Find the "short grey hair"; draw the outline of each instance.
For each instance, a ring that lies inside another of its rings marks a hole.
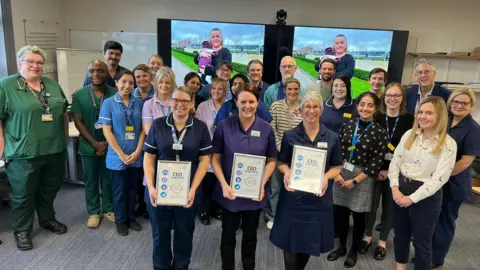
[[[156,90],[158,84],[162,79],[165,76],[167,76],[169,82],[171,83],[172,87],[172,93],[177,87],[176,82],[175,75],[173,71],[170,67],[164,66],[165,67],[161,67],[157,72],[155,76],[155,84],[154,86]],[[157,97],[157,91],[155,91],[155,97]]]
[[[299,103],[300,108],[304,108],[302,107],[309,101],[313,101],[319,104],[320,107],[323,108],[323,99],[321,94],[319,91],[315,91],[311,90],[306,92],[301,96]]]
[[[32,46],[28,45],[27,46],[23,46],[17,53],[16,58],[17,58],[17,62],[23,60],[24,58],[25,53],[30,52],[37,54],[41,56],[44,63],[47,60],[46,53],[36,45]]]
[[[417,58],[415,61],[415,70],[417,70],[418,66],[422,64],[425,64],[429,66],[432,71],[436,71],[435,69],[435,65],[431,62],[424,58]]]

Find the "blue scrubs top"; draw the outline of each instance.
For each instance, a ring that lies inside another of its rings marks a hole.
[[[156,155],[158,160],[168,160],[175,161],[177,153],[178,153],[180,161],[187,161],[191,162],[191,183],[198,167],[199,161],[198,157],[203,156],[210,155],[212,151],[212,145],[208,129],[205,123],[198,119],[190,116],[185,125],[186,132],[181,144],[183,145],[183,149],[178,151],[173,149],[174,142],[172,136],[172,128],[176,129],[177,138],[180,138],[183,129],[179,131],[174,126],[174,122],[172,114],[169,114],[168,116],[155,119],[150,129],[143,148],[145,152]]]
[[[352,118],[356,116],[357,114],[356,108],[354,100],[346,101],[338,110],[333,104],[333,97],[331,97],[325,102],[324,111],[322,115],[321,114],[320,122],[326,126],[329,129],[337,133],[338,133],[343,123],[345,118]],[[345,114],[351,115],[349,117]]]
[[[142,109],[144,101],[131,95],[128,107],[124,105],[118,92],[114,96],[105,100],[101,109],[98,122],[103,125],[108,125],[112,126],[112,131],[116,140],[124,153],[128,155],[132,153],[136,150],[142,128]],[[140,156],[134,164],[127,165],[122,162],[120,158],[109,144],[106,159],[106,167],[111,170],[124,170],[128,167],[132,167],[141,168],[143,165],[143,156]],[[127,117],[130,126],[131,124],[134,128],[135,139],[131,140],[126,140],[125,138],[127,123]]]
[[[463,154],[464,155],[480,156],[480,145],[478,142],[478,138],[480,138],[480,125],[474,120],[470,114],[467,114],[455,127],[450,128],[453,119],[453,115],[449,115],[448,128],[448,133],[455,141],[457,145],[457,151],[456,162],[460,160]],[[448,182],[443,186],[444,196],[457,200],[467,201],[472,199],[472,179],[471,166],[454,176],[451,176]]]
[[[238,153],[261,156],[272,157],[277,157],[276,142],[274,132],[270,124],[259,117],[255,118],[254,122],[248,130],[244,130],[240,123],[238,115],[234,115],[220,122],[215,131],[213,139],[213,152],[221,155],[221,164],[226,182],[230,183],[234,154]],[[261,202],[243,198],[238,198],[231,200],[224,198],[221,186],[217,181],[213,196],[216,201],[223,207],[232,212],[251,210],[256,210],[265,207],[268,196],[265,195]],[[252,133],[258,135],[253,137]]]
[[[233,99],[223,103],[218,113],[214,123],[215,127],[222,120],[223,120],[233,115],[237,115],[238,113],[238,109]],[[259,101],[258,108],[257,106],[256,116],[268,122],[272,122],[272,117],[269,112],[265,105],[262,101]]]
[[[148,95],[144,101],[144,102],[150,99],[154,96],[155,90],[152,84],[151,87],[149,94],[148,92]],[[135,88],[133,93],[134,97],[139,98],[141,98],[141,96],[140,92],[138,88]]]
[[[270,235],[270,239],[273,244],[281,249],[288,252],[308,254],[314,256],[318,256],[322,253],[332,250],[334,246],[333,202],[333,198],[330,185],[326,192],[322,197],[318,197],[313,194],[300,191],[288,192],[282,184],[273,228]],[[330,166],[342,166],[341,146],[338,134],[328,129],[325,125],[321,123],[319,132],[312,142],[304,130],[303,122],[297,127],[289,131],[285,132],[282,141],[281,151],[277,161],[290,165],[293,153],[294,145],[309,147],[314,148],[325,147],[317,143],[321,142],[326,143],[327,156],[325,172],[329,170]]]

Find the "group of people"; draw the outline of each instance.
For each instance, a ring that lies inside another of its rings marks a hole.
[[[189,269],[192,247],[196,216],[204,226],[210,224],[210,216],[222,221],[220,248],[223,269],[235,269],[236,232],[242,228],[241,258],[244,269],[254,269],[258,227],[263,209],[271,242],[284,252],[286,270],[304,269],[310,257],[329,252],[327,260],[334,261],[346,255],[344,266],[350,268],[355,266],[359,254],[367,254],[371,245],[377,210],[381,200],[382,214],[379,240],[372,254],[377,261],[387,256],[387,239],[393,227],[395,235],[394,245],[396,269],[406,269],[412,235],[415,252],[415,269],[437,268],[443,265],[455,232],[455,224],[462,202],[471,198],[471,163],[480,153],[480,146],[474,143],[480,132],[480,127],[470,115],[476,100],[471,88],[462,88],[452,92],[435,84],[435,66],[424,59],[419,59],[416,66],[418,85],[407,89],[395,81],[386,85],[387,72],[380,68],[373,69],[368,77],[372,89],[353,99],[350,77],[336,74],[338,62],[327,57],[318,65],[320,82],[304,87],[294,76],[297,67],[294,57],[284,56],[280,62],[281,81],[271,85],[262,81],[263,63],[254,59],[248,64],[247,73],[232,75],[232,65],[225,61],[218,63],[211,83],[202,86],[200,75],[194,72],[185,75],[184,86],[177,86],[174,71],[164,66],[161,56],[153,55],[146,64],[139,64],[131,71],[120,66],[123,45],[109,40],[104,47],[105,62],[96,59],[89,64],[84,86],[73,94],[70,112],[80,135],[78,152],[83,166],[89,229],[98,228],[103,219],[115,223],[119,236],[143,229],[137,219],[141,214],[150,219],[152,229],[154,269]],[[17,54],[19,73],[0,80],[0,156],[7,161],[6,170],[12,189],[13,230],[18,250],[33,249],[31,234],[35,212],[41,227],[58,234],[67,233],[67,226],[56,220],[53,203],[65,174],[65,154],[68,125],[67,100],[59,84],[41,74],[46,54],[36,46],[24,46]],[[295,145],[325,149],[327,154],[323,188],[320,193],[297,192],[289,186],[293,151]],[[191,162],[191,182],[186,206],[157,205],[156,164],[159,160]],[[230,184],[235,153],[263,156],[266,160],[259,199],[237,198]],[[347,249],[350,216],[353,216],[352,245]],[[339,245],[334,249],[335,234],[339,239]]]

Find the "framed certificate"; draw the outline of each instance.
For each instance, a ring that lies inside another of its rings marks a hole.
[[[328,181],[328,179],[324,179],[327,155],[327,151],[323,149],[304,147],[295,145],[294,147],[291,166],[290,181],[290,185],[289,187],[293,189],[310,193],[320,194],[322,190],[323,181]]]
[[[158,160],[157,164],[157,171],[156,184],[157,196],[156,205],[183,206],[187,205],[188,199],[188,194],[190,187],[191,162]]]
[[[232,188],[236,197],[243,198],[256,199],[260,198],[262,182],[265,166],[266,161],[266,157],[262,156],[251,155],[236,153],[235,152],[234,157],[230,185]]]

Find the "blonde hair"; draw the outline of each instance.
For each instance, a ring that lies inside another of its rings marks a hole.
[[[158,95],[157,86],[162,79],[166,76],[168,81],[169,81],[172,86],[172,92],[173,94],[173,90],[177,87],[175,77],[175,75],[172,69],[164,66],[165,67],[161,67],[157,72],[155,76],[155,90],[154,97],[158,99]]]
[[[463,88],[459,88],[452,92],[447,102],[447,108],[451,113],[451,108],[453,99],[458,96],[461,95],[467,95],[470,99],[471,104],[472,108],[475,106],[476,102],[476,98],[474,93],[472,89],[468,87],[461,87]]]
[[[420,102],[419,109],[423,104],[431,103],[434,107],[436,115],[435,133],[439,138],[437,143],[431,152],[435,155],[438,155],[446,144],[447,135],[448,116],[447,112],[446,105],[443,99],[437,96],[429,96]],[[420,128],[416,117],[411,131],[408,137],[405,144],[405,148],[409,151],[416,140],[419,134],[416,134]]]
[[[402,99],[399,112],[402,116],[403,115],[407,114],[406,105],[406,94],[405,87],[399,83],[397,82],[392,82],[387,85],[383,94],[380,99],[381,101],[381,113],[386,114],[387,107],[386,104],[386,95],[388,91],[389,90],[394,87],[398,87],[401,91],[402,97]]]
[[[299,87],[300,88],[301,86],[300,81],[297,79],[293,77],[290,77],[285,81],[284,86],[285,90],[289,84],[296,83]]]
[[[220,84],[223,88],[225,96],[226,95],[228,90],[227,81],[222,79],[223,78],[217,77],[216,77],[212,79],[211,84],[212,86],[216,84]]]
[[[180,87],[176,87],[172,93],[172,95],[176,92],[182,92],[188,94],[190,97],[191,102],[195,103],[195,95],[188,87],[184,86],[178,86]],[[189,112],[189,115],[193,117],[196,113],[195,110],[195,106],[192,106],[192,107]]]
[[[429,66],[429,67],[432,71],[436,71],[435,66],[433,63],[424,58],[417,58],[415,61],[415,65],[414,65],[416,72],[418,67],[418,66],[422,64],[425,64]]]
[[[44,51],[37,46],[36,45],[32,46],[28,45],[26,46],[22,46],[24,47],[20,48],[16,55],[16,58],[17,62],[23,60],[25,53],[30,52],[37,54],[41,56],[43,61],[46,62],[47,59],[46,54]]]

